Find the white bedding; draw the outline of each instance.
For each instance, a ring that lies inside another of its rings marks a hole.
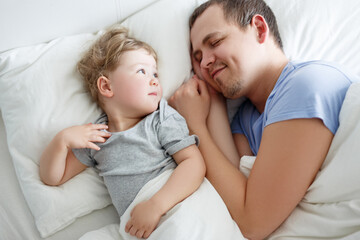
[[[163,217],[159,224],[159,226],[148,239],[153,240],[169,239],[169,236],[175,236],[170,239],[174,240],[178,239],[195,240],[202,240],[234,239],[238,240],[245,239],[242,235],[235,223],[230,217],[222,200],[206,178],[200,188],[196,193],[188,199],[174,207],[170,212]],[[110,224],[97,230],[91,231],[82,236],[79,240],[95,240],[99,239],[106,240],[127,240],[136,239],[124,232],[124,226],[129,218],[129,214],[133,206],[143,199],[144,195],[140,193],[121,219],[121,224]],[[245,156],[241,160],[239,169],[248,177],[256,157]],[[158,183],[156,185],[152,182],[144,186],[141,192],[145,192],[150,188],[157,185],[158,187],[163,185],[163,180],[167,179],[166,175],[153,180]],[[194,221],[201,222],[196,225],[201,226],[199,231],[194,230]],[[187,233],[191,232],[189,236],[185,236],[178,234],[178,230]],[[147,195],[153,195],[150,191]]]
[[[35,130],[31,136],[24,135],[23,129],[30,120],[23,115],[27,111],[31,112],[31,105],[37,105],[39,114],[38,118],[48,113],[37,104],[50,104],[38,98],[28,98],[28,101],[15,101],[14,97],[28,96],[35,93],[24,82],[41,80],[44,84],[36,86],[45,92],[48,87],[46,79],[52,82],[54,78],[45,78],[41,75],[46,69],[55,68],[58,74],[69,74],[60,76],[56,79],[78,79],[74,71],[69,70],[70,61],[77,62],[73,57],[67,62],[59,62],[56,54],[42,65],[38,71],[31,71],[35,65],[31,64],[26,69],[33,74],[22,74],[26,68],[17,68],[6,80],[1,73],[6,69],[12,69],[25,60],[30,60],[28,53],[36,51],[50,40],[54,40],[91,34],[127,17],[123,24],[130,27],[132,34],[154,46],[160,57],[159,68],[166,98],[190,75],[190,61],[188,55],[188,41],[187,18],[194,7],[200,4],[203,0],[148,0],[128,1],[124,0],[56,1],[39,0],[30,4],[19,0],[8,1],[0,0],[0,31],[3,35],[0,39],[0,83],[0,89],[13,88],[13,95],[6,91],[0,94],[1,104],[0,139],[0,157],[2,165],[0,169],[0,239],[42,239],[34,219],[35,214],[29,209],[42,208],[41,201],[36,200],[38,188],[26,188],[28,195],[40,206],[29,205],[19,184],[23,179],[39,182],[37,173],[25,167],[22,172],[17,169],[17,177],[14,169],[15,159],[20,155],[36,163],[36,158],[41,152],[40,142],[45,142],[50,137]],[[338,62],[349,68],[360,77],[360,44],[359,40],[360,34],[360,9],[360,1],[356,0],[265,0],[275,12],[284,44],[285,53],[289,58],[306,60],[321,59]],[[42,234],[48,239],[56,240],[63,239],[77,239],[85,233],[111,224],[118,225],[119,220],[112,205],[81,217],[74,217],[75,222],[61,230],[59,228]],[[344,224],[352,224],[356,227],[345,230],[349,233],[359,231],[358,218],[350,220],[346,216],[340,225],[333,221],[334,227],[329,228],[327,224],[320,224],[319,231],[325,231],[337,237],[346,233],[338,229]],[[4,65],[1,56],[9,50],[19,53],[22,46],[28,46],[30,51],[24,55],[16,55]],[[60,119],[55,119],[59,126],[50,121],[42,123],[53,134],[66,123]],[[357,146],[351,145],[355,148],[343,153],[339,149],[332,152],[354,157]],[[332,195],[332,197],[343,197],[345,188],[337,186],[331,193],[339,193],[339,196]],[[333,172],[337,174],[335,180],[351,176],[338,171],[338,165]],[[293,234],[304,231],[300,228],[292,229],[292,224],[283,226]],[[341,140],[353,133],[354,126],[350,125]],[[308,196],[320,196],[312,193],[320,188],[313,185]],[[44,227],[55,223],[58,219],[43,222]],[[51,109],[61,113],[67,105]],[[318,178],[328,184],[327,173]],[[354,182],[360,179],[354,176],[347,182]],[[72,98],[62,95],[64,103]],[[349,239],[360,239],[356,233]],[[72,201],[63,195],[63,201]],[[61,54],[65,48],[55,50]],[[309,198],[312,206],[312,201],[322,200]],[[315,213],[312,219],[319,220]],[[28,110],[20,110],[25,108],[28,103]],[[75,195],[79,187],[73,190]],[[352,140],[354,145],[359,140]],[[70,93],[65,89],[63,93]],[[34,170],[37,165],[32,165]],[[61,87],[57,91],[62,92]]]
[[[0,187],[1,191],[0,198],[0,240],[10,240],[31,239],[38,240],[42,239],[39,232],[36,227],[34,222],[34,218],[31,213],[24,198],[15,174],[15,172],[7,146],[5,129],[2,118],[0,116],[0,159],[1,163],[0,174]],[[87,232],[107,225],[113,223],[118,223],[119,221],[115,208],[111,205],[110,207],[95,211],[93,213],[80,218],[76,222],[46,239],[50,240],[78,239]]]
[[[229,214],[225,205],[221,198],[206,178],[197,191],[183,201],[179,203],[166,213],[161,219],[157,227],[148,238],[148,240],[204,240],[235,239],[240,240],[244,239],[238,227]],[[172,173],[172,169],[159,176],[148,183],[143,187],[133,202],[121,218],[120,226],[116,224],[109,225],[99,230],[89,232],[79,239],[82,240],[95,240],[99,239],[126,240],[133,240],[138,239],[125,232],[125,226],[130,217],[130,213],[133,207],[140,202],[149,198],[159,190],[165,183]]]

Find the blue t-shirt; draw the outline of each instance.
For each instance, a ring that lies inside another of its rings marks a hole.
[[[252,103],[248,99],[241,105],[233,119],[231,127],[233,133],[237,133],[244,134],[248,139],[252,152],[257,155],[260,144],[263,131],[266,126],[272,123],[286,120],[304,118],[318,118],[322,120],[324,124],[334,135],[337,130],[339,125],[339,113],[346,93],[351,83],[360,80],[353,75],[346,73],[334,64],[322,61],[310,61],[308,62],[290,62],[286,65],[276,83],[266,102],[264,112],[260,114]]]

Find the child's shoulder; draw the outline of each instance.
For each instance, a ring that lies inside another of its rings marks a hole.
[[[181,115],[173,108],[169,105],[166,99],[162,98],[159,104],[158,112],[159,116],[160,123],[166,120],[171,117],[171,118],[180,119],[178,120],[183,119]]]

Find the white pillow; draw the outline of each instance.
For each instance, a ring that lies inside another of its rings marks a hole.
[[[77,218],[92,211],[109,205],[111,201],[102,180],[93,169],[88,169],[60,187],[50,187],[45,185],[40,181],[38,171],[38,164],[42,151],[57,132],[66,127],[94,121],[98,114],[99,110],[84,90],[80,76],[76,70],[76,64],[80,55],[98,35],[92,34],[81,34],[57,39],[47,43],[20,48],[5,52],[0,55],[0,105],[7,134],[7,139],[17,176],[25,198],[34,217],[36,225],[42,237],[46,237],[67,226]],[[188,17],[197,4],[195,0],[180,1],[162,0],[154,3],[126,20],[123,24],[131,29],[131,34],[152,45],[159,55],[159,74],[165,97],[169,97],[176,88],[190,76],[191,66],[189,56]]]
[[[285,51],[287,57],[294,60],[316,60],[320,59],[339,63],[349,69],[356,74],[360,76],[360,69],[358,66],[360,62],[360,44],[358,40],[359,36],[359,30],[353,26],[360,26],[360,16],[353,11],[360,9],[360,1],[356,0],[339,1],[337,0],[303,0],[299,1],[295,0],[282,1],[276,0],[264,0],[271,8],[276,16]]]
[[[0,104],[7,135],[9,149],[22,191],[32,213],[35,219],[35,223],[42,237],[46,237],[73,222],[75,218],[86,214],[96,209],[102,208],[112,203],[101,178],[91,168],[60,187],[50,187],[45,185],[40,181],[38,171],[38,164],[42,151],[51,139],[59,130],[72,125],[90,122],[98,115],[99,111],[84,91],[79,74],[76,73],[75,65],[84,44],[96,37],[92,34],[85,34],[55,40],[45,44],[21,48],[3,53],[0,57]]]
[[[163,94],[165,98],[169,98],[173,93],[185,80],[189,79],[191,72],[191,63],[189,55],[190,47],[188,20],[192,12],[203,0],[184,0],[180,1],[160,0],[150,7],[127,19],[122,24],[130,29],[130,33],[137,38],[147,42],[153,47],[158,54],[158,64],[160,81],[163,88]]]

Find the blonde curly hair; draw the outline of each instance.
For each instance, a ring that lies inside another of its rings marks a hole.
[[[97,85],[97,80],[102,76],[108,77],[109,73],[115,70],[120,65],[120,57],[124,52],[133,50],[144,49],[151,55],[152,55],[157,63],[157,57],[156,53],[152,47],[146,43],[129,36],[129,32],[127,28],[121,27],[112,27],[99,37],[85,53],[77,65],[77,68],[80,73],[89,92],[93,100],[101,107],[102,107],[99,97],[99,93]]]

